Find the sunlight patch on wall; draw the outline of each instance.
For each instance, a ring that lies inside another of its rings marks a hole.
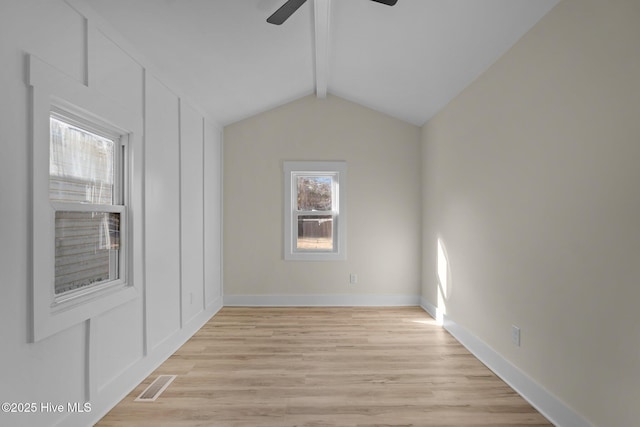
[[[449,263],[444,244],[440,238],[437,239],[437,274],[438,278],[437,289],[437,313],[436,320],[438,324],[442,325],[444,320],[444,316],[446,313],[446,299],[448,298],[450,285],[451,276]]]

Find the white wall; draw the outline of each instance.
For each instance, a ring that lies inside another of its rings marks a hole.
[[[204,115],[184,97],[172,91],[171,85],[105,23],[80,1],[44,0],[5,0],[0,3],[0,93],[0,121],[2,152],[0,159],[1,216],[0,279],[0,402],[49,402],[65,405],[69,402],[91,402],[93,411],[83,414],[52,413],[22,414],[0,414],[0,425],[25,426],[86,426],[94,422],[169,355],[221,307],[221,132],[215,123]],[[144,214],[133,218],[133,227],[144,227],[144,241],[131,242],[144,250],[143,265],[132,266],[144,270],[144,283],[137,283],[139,294],[136,299],[36,343],[28,342],[31,327],[30,272],[30,101],[25,56],[34,55],[70,76],[139,113],[145,129],[144,170],[135,171],[144,181],[144,203]]]
[[[180,152],[181,174],[181,219],[182,233],[181,237],[182,291],[182,323],[187,323],[202,310],[204,298],[204,237],[203,232],[204,210],[204,138],[203,117],[186,103],[181,103],[180,114],[181,128],[181,148]]]
[[[225,304],[386,304],[417,303],[420,290],[420,253],[421,249],[420,218],[420,147],[419,128],[334,96],[319,99],[312,95],[267,112],[225,127],[224,158],[225,167],[224,186],[225,219],[224,224]],[[284,160],[347,161],[347,261],[283,261],[283,164]],[[358,284],[349,284],[349,273],[358,273]]]
[[[435,244],[440,237],[448,255],[450,278],[447,299],[439,303],[441,311],[596,426],[637,426],[640,419],[640,311],[637,306],[640,301],[640,226],[639,160],[640,156],[640,51],[640,4],[636,1],[563,0],[502,58],[423,128],[425,257],[423,295],[431,304],[438,305]],[[521,348],[511,345],[510,332],[512,323],[521,327]]]

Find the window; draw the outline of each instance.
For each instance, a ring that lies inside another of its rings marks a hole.
[[[49,197],[55,213],[55,273],[54,288],[55,302],[59,302],[85,294],[107,286],[122,284],[126,265],[125,249],[121,238],[121,230],[126,230],[125,177],[126,146],[124,142],[126,138],[60,111],[53,111],[50,116],[49,183]]]
[[[346,162],[284,162],[285,184],[284,198],[285,208],[285,231],[284,256],[285,260],[346,260],[346,254]]]
[[[142,114],[86,85],[77,82],[30,54],[28,68],[31,91],[31,219],[31,288],[29,293],[32,305],[31,340],[38,341],[106,312],[137,297],[142,288],[144,265],[143,250],[144,236],[140,221],[143,215],[143,165]]]

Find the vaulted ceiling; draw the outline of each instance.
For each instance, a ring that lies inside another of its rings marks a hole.
[[[422,125],[493,63],[560,0],[399,0],[393,7],[367,0],[309,0],[282,25],[271,25],[265,20],[287,0],[85,0],[88,4],[114,28],[157,69],[191,99],[222,124],[226,125],[314,92],[321,96],[330,93],[417,125]]]

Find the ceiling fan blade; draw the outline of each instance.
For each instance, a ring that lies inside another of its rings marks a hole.
[[[283,23],[300,7],[307,1],[305,0],[289,0],[285,3],[275,12],[267,19],[267,22],[272,24],[279,25]]]
[[[371,0],[373,1],[390,6],[394,6],[397,2],[397,0]]]

